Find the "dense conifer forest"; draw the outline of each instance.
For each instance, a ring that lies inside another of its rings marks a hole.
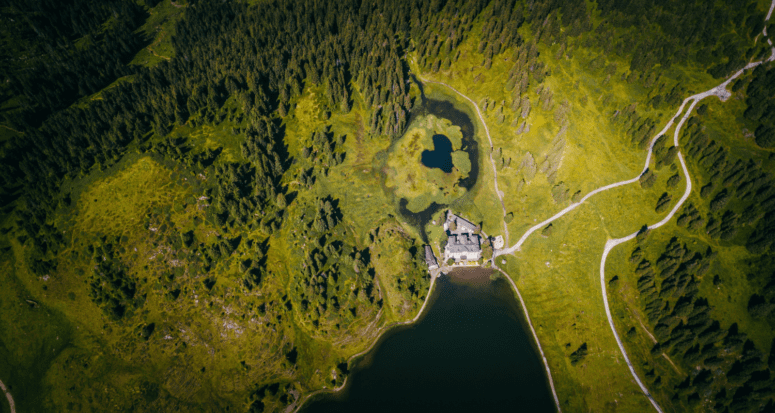
[[[632,190],[643,212],[622,214],[635,229],[671,211],[687,184],[678,162],[688,161],[695,188],[668,228],[641,232],[608,281],[615,308],[643,317],[642,328],[622,315],[617,322],[641,374],[665,411],[771,411],[775,402],[775,275],[771,267],[775,241],[775,99],[775,65],[767,61],[732,82],[730,103],[701,102],[683,127],[680,147],[672,144],[672,132],[651,141],[686,97],[716,85],[751,62],[769,58],[771,50],[761,33],[775,30],[763,1],[570,0],[346,0],[338,1],[0,0],[0,128],[0,271],[5,272],[0,303],[0,379],[11,384],[19,411],[170,410],[294,411],[316,390],[341,387],[352,366],[350,357],[367,348],[387,327],[413,319],[427,298],[432,280],[424,260],[424,245],[437,246],[439,210],[422,225],[385,183],[393,150],[413,123],[422,121],[428,96],[446,101],[493,129],[485,133],[476,122],[482,178],[459,199],[442,206],[467,212],[484,232],[510,231],[512,243],[531,226],[581,199],[588,191],[637,170],[648,147],[655,156]],[[618,373],[596,377],[615,345],[596,343],[597,326],[581,333],[565,319],[554,327],[574,332],[572,340],[544,329],[548,315],[539,329],[564,411],[603,410],[599,387]],[[523,254],[481,263],[502,266],[527,292],[527,307],[534,312],[547,297],[528,286],[531,271],[552,266],[526,247]],[[540,248],[565,248],[571,229],[558,221],[539,230]],[[590,300],[567,314],[600,313],[599,285],[567,291]],[[470,104],[432,82],[467,87]],[[578,247],[579,261],[597,262],[600,252]],[[622,236],[624,224],[588,239]],[[142,52],[159,58],[153,65],[138,62]],[[595,273],[598,268],[569,268],[564,273]],[[602,221],[577,224],[595,231]],[[491,189],[496,177],[506,198]],[[593,169],[614,164],[615,172]],[[494,247],[485,241],[488,259]]]

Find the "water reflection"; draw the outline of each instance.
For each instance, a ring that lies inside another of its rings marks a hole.
[[[500,279],[491,281],[488,270],[460,270],[438,280],[425,315],[417,324],[392,331],[383,338],[352,372],[346,390],[337,395],[328,396],[307,406],[306,412],[467,412],[476,411],[499,412],[503,411],[552,412],[554,408],[541,361],[531,343],[531,336],[521,320],[521,310],[507,281]]]
[[[421,154],[421,161],[424,166],[431,168],[436,168],[440,169],[446,173],[452,173],[453,164],[451,155],[452,153],[452,145],[449,139],[445,135],[437,134],[432,137],[434,147],[434,151],[424,150]]]

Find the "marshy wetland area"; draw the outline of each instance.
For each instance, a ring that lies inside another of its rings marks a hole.
[[[475,207],[473,200],[481,193],[487,191],[481,189],[484,185],[479,179],[484,160],[480,153],[481,126],[477,128],[472,120],[474,109],[454,97],[449,91],[434,85],[424,84],[415,78],[420,92],[419,98],[411,113],[410,122],[407,132],[396,140],[387,151],[386,161],[382,170],[384,178],[384,189],[397,199],[399,214],[420,231],[429,231],[428,226],[435,216],[454,205],[467,210]]]
[[[775,117],[775,0],[704,1],[452,0],[233,1],[229,0],[2,0],[0,8],[0,413],[89,412],[298,412],[359,411],[775,412]]]

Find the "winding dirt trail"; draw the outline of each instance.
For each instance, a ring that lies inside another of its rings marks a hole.
[[[749,63],[721,84],[707,91],[686,98],[676,113],[659,133],[657,133],[650,143],[643,170],[635,177],[631,179],[614,183],[595,189],[582,198],[579,202],[570,205],[553,216],[527,230],[517,243],[508,248],[494,252],[494,257],[519,251],[521,246],[532,233],[540,229],[578,207],[591,197],[601,192],[637,182],[642,174],[648,169],[653,153],[653,146],[657,138],[665,134],[670,128],[683,111],[687,103],[691,102],[690,108],[681,120],[674,133],[674,145],[678,147],[678,135],[681,128],[696,104],[701,100],[709,96],[717,96],[722,101],[726,101],[732,94],[725,88],[734,80],[746,71],[766,62],[775,61],[775,48],[773,48],[771,56],[767,60]],[[670,220],[689,195],[691,190],[691,184],[688,178],[688,174],[682,154],[679,149],[678,156],[687,177],[687,189],[677,206],[661,221],[653,226],[657,228]],[[769,20],[775,6],[775,0],[773,0],[766,20]]]
[[[640,379],[635,371],[617,331],[612,317],[607,296],[605,276],[605,264],[610,251],[616,246],[631,240],[637,236],[638,231],[621,238],[609,239],[606,243],[601,259],[600,268],[600,278],[602,294],[607,318],[612,332],[628,367],[634,379],[656,410],[661,413],[661,408]],[[744,71],[757,66],[764,62],[755,62],[747,65],[720,85],[708,91],[686,98],[676,114],[663,131],[667,130],[672,123],[682,112],[687,103],[691,103],[675,129],[674,134],[674,146],[679,147],[679,134],[685,122],[698,102],[709,96],[718,96],[720,100],[725,101],[729,98],[730,94],[725,87],[733,80],[741,75]],[[650,230],[658,228],[669,222],[691,194],[692,186],[691,178],[680,148],[677,155],[680,162],[686,182],[686,187],[684,193],[679,201],[665,217],[660,221],[647,227]],[[662,133],[652,140],[647,158],[646,167],[647,169],[651,157],[653,144]],[[631,183],[631,179],[618,184],[624,184]],[[768,61],[774,59],[771,57]]]
[[[531,320],[524,300],[514,281],[505,272],[495,265],[494,256],[492,262],[492,267],[496,270],[502,273],[509,282],[516,293],[538,349],[545,368],[555,404],[558,412],[562,412],[549,365]],[[493,158],[492,157],[493,145],[489,130],[478,105],[471,99],[451,86],[445,83],[426,79],[419,77],[424,82],[438,84],[446,87],[453,91],[468,101],[476,108],[479,119],[484,128],[487,137],[490,144],[490,152],[489,156],[493,170],[494,178],[494,187],[501,204],[504,219],[506,215],[505,205],[503,201],[503,192],[499,191],[497,180],[497,169]],[[509,242],[509,234],[507,226],[504,220],[504,224],[505,243]]]
[[[475,107],[480,121],[483,126],[490,145],[490,149],[489,156],[494,175],[493,180],[495,192],[499,199],[502,209],[502,213],[505,219],[506,215],[505,205],[503,199],[503,192],[499,190],[497,177],[498,177],[497,169],[492,155],[493,149],[493,143],[489,131],[489,129],[484,119],[481,111],[477,103],[453,87],[443,82],[429,80],[422,77],[419,77],[423,82],[441,85],[446,87],[465,99]],[[504,219],[504,228],[505,241],[508,245],[509,239],[509,234],[507,226]]]
[[[609,239],[606,243],[601,259],[600,268],[600,276],[601,286],[607,318],[612,331],[622,354],[635,380],[656,410],[661,413],[661,408],[651,395],[636,373],[628,357],[617,331],[611,314],[606,290],[605,273],[605,264],[609,253],[616,246],[624,243],[637,237],[638,231],[627,236],[616,239]],[[724,82],[710,90],[685,99],[678,111],[670,123],[680,115],[687,103],[692,102],[674,131],[674,146],[679,147],[679,135],[682,127],[696,105],[703,99],[710,96],[717,96],[722,101],[726,101],[732,94],[725,89],[729,84],[747,70],[754,68],[763,63],[775,60],[775,48],[773,50],[770,58],[764,61],[750,63],[730,77]],[[649,231],[658,228],[669,222],[690,195],[692,188],[691,178],[680,148],[677,154],[686,180],[686,186],[684,194],[666,217],[657,223],[648,226]],[[770,17],[775,6],[775,0],[773,0],[766,21]],[[647,161],[647,166],[651,156],[651,147]],[[653,147],[656,138],[650,143]]]
[[[2,381],[0,381],[0,389],[2,389],[7,399],[8,403],[10,407],[10,412],[12,413],[16,413],[15,405],[14,400],[11,394],[6,387]]]
[[[607,185],[590,192],[577,203],[572,204],[548,219],[532,227],[521,237],[519,241],[509,248],[495,252],[493,258],[519,250],[528,237],[534,232],[578,207],[591,197],[598,193],[637,182],[642,174],[648,169],[653,153],[653,146],[657,139],[669,130],[677,118],[681,115],[688,104],[688,108],[676,127],[673,142],[675,147],[680,148],[679,143],[679,136],[681,129],[697,103],[709,96],[717,96],[722,102],[727,100],[732,94],[725,88],[734,80],[745,72],[766,62],[775,61],[775,48],[772,48],[771,56],[765,61],[753,62],[748,64],[717,86],[707,91],[689,97],[684,100],[676,113],[659,133],[652,140],[649,146],[644,168],[639,175],[631,179]],[[606,242],[600,265],[600,277],[601,287],[607,319],[618,346],[634,379],[645,395],[656,410],[662,413],[661,408],[636,373],[618,334],[611,314],[607,295],[605,277],[605,265],[608,255],[613,248],[636,237],[638,231],[622,238],[610,239]],[[686,187],[683,195],[679,201],[661,221],[648,226],[649,230],[658,228],[669,222],[691,194],[692,186],[691,178],[682,153],[679,149],[677,156],[680,162],[686,181]],[[773,0],[765,21],[769,20],[775,8],[775,0]],[[773,45],[771,39],[767,39],[769,45]],[[766,29],[762,35],[767,36]]]

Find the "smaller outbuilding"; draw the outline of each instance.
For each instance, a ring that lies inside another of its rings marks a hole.
[[[433,270],[434,269],[439,268],[439,266],[436,258],[431,247],[432,246],[427,245],[423,248],[425,248],[425,261],[427,265],[429,270]]]

